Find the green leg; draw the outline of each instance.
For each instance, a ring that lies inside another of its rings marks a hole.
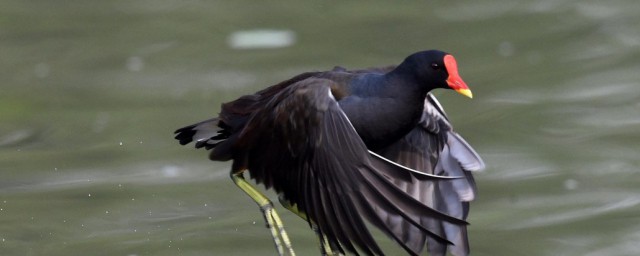
[[[318,238],[321,255],[325,256],[338,256],[343,255],[339,252],[333,252],[329,243],[325,236],[319,230],[315,223],[311,222],[311,226],[313,231],[314,231]],[[308,221],[308,218],[305,212],[299,210],[296,205],[291,205],[288,201],[284,200],[283,196],[281,194],[279,197],[279,201],[283,207],[289,210],[297,215],[303,219],[303,220]]]
[[[231,178],[235,184],[252,198],[259,206],[265,219],[267,227],[270,231],[274,241],[277,251],[280,256],[284,255],[285,248],[290,256],[295,256],[295,252],[293,251],[289,237],[284,229],[282,221],[273,207],[272,202],[252,185],[246,181],[241,173],[232,173]]]

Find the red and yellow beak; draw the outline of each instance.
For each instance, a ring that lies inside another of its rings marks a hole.
[[[447,54],[444,58],[445,67],[449,75],[448,79],[446,81],[450,88],[456,91],[461,94],[470,98],[473,98],[472,92],[470,90],[467,85],[462,79],[459,74],[458,71],[457,63],[455,59],[452,55]]]

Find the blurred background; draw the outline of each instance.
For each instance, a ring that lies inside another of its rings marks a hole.
[[[640,249],[640,147],[640,6],[637,1],[554,0],[526,1],[499,0],[466,2],[456,1],[385,2],[379,1],[205,1],[189,0],[39,1],[3,0],[0,6],[0,255],[275,255],[272,241],[256,205],[228,179],[229,163],[208,162],[206,151],[180,146],[172,139],[174,129],[217,115],[220,104],[306,71],[331,69],[335,65],[356,68],[397,64],[407,55],[419,50],[440,49],[456,55],[462,76],[471,87],[475,97],[472,101],[449,90],[436,92],[456,128],[486,160],[487,170],[476,174],[480,196],[472,205],[469,230],[473,255],[636,255]],[[279,207],[298,255],[317,255],[316,238],[305,222]],[[393,242],[378,233],[380,243],[392,255],[404,254]]]

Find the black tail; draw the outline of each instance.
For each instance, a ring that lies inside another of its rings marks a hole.
[[[200,148],[205,147],[207,150],[215,147],[220,143],[228,138],[230,134],[224,127],[218,118],[214,118],[178,129],[174,133],[176,134],[175,139],[177,139],[181,145],[185,145],[195,140],[195,147]]]

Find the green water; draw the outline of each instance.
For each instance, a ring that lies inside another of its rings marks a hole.
[[[178,145],[172,138],[173,129],[216,115],[221,103],[308,70],[330,69],[336,64],[353,68],[397,63],[410,53],[435,47],[455,54],[463,76],[476,96],[472,101],[448,91],[436,92],[458,130],[486,160],[487,171],[477,174],[480,196],[472,205],[470,235],[473,255],[637,255],[640,250],[640,148],[640,4],[636,1],[575,1],[567,0],[521,1],[502,0],[482,1],[375,2],[283,1],[29,1],[7,0],[0,3],[0,255],[275,255],[271,240],[255,205],[227,179],[229,164],[208,162],[205,152]],[[276,49],[239,50],[230,48],[226,40],[232,32],[250,29],[287,29],[297,34],[294,46]],[[279,208],[299,255],[318,255],[315,237],[303,221]],[[379,240],[391,256],[404,253],[382,235]]]

